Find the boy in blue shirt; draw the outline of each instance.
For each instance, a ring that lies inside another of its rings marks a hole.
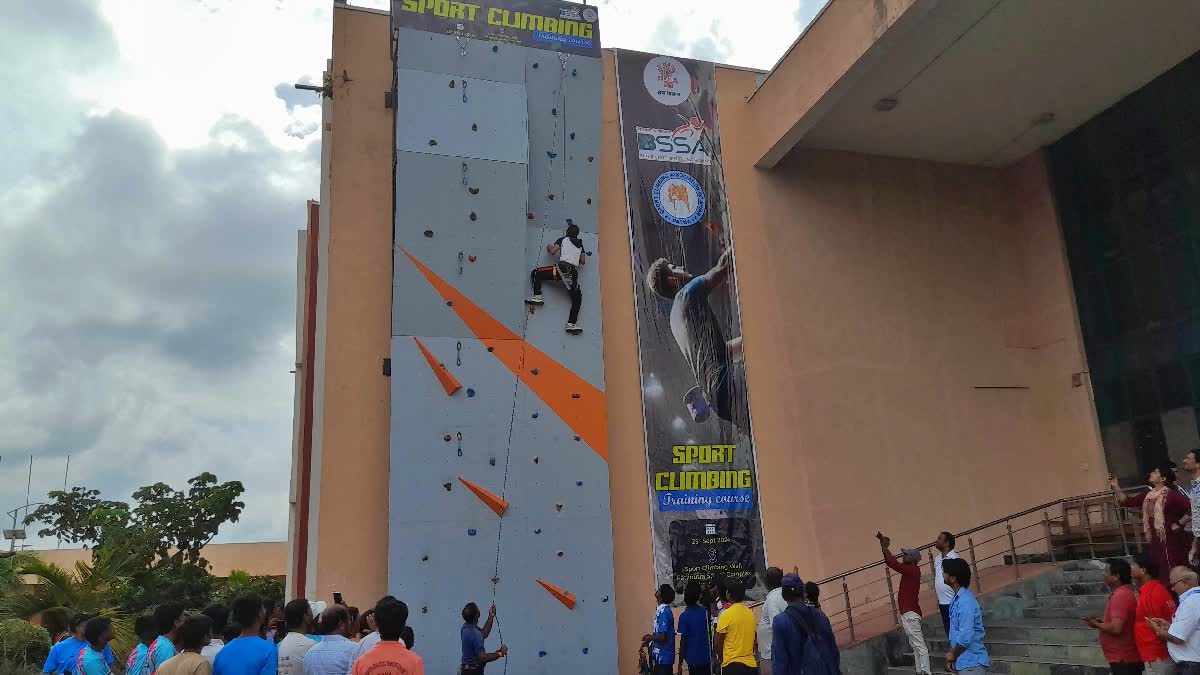
[[[156,626],[152,617],[148,615],[140,615],[135,621],[134,629],[140,641],[131,652],[126,662],[126,675],[148,675],[146,668],[148,657],[149,646],[157,636]]]
[[[662,584],[655,594],[658,605],[654,621],[652,633],[644,635],[642,639],[643,644],[651,646],[652,675],[671,675],[671,668],[675,661],[675,638],[674,617],[670,606],[675,598],[675,589],[669,584]]]
[[[256,595],[252,594],[236,599],[231,610],[234,620],[241,628],[240,636],[224,645],[214,659],[213,668],[214,675],[277,675],[277,646],[261,636],[262,625],[266,618],[266,612],[261,599]]]
[[[950,649],[945,658],[946,664],[952,671],[967,675],[984,675],[990,667],[989,655],[983,642],[985,634],[980,605],[970,590],[971,571],[967,562],[960,559],[946,559],[942,566],[944,582],[955,592],[950,607],[950,628],[949,635]]]
[[[699,582],[691,579],[685,587],[685,608],[678,620],[678,632],[680,636],[678,665],[677,672],[682,672],[682,664],[686,659],[689,675],[711,675],[711,655],[709,629],[710,622],[707,610],[699,604],[701,589]]]
[[[145,669],[150,675],[154,675],[158,668],[177,653],[174,644],[177,630],[183,621],[183,609],[180,605],[172,603],[165,603],[156,609],[153,616],[158,635],[149,646]]]
[[[84,632],[88,645],[81,650],[77,658],[75,670],[76,675],[109,675],[110,669],[103,652],[114,637],[111,620],[105,617],[95,617],[88,620],[84,626]]]
[[[73,673],[76,667],[79,654],[87,645],[84,634],[84,628],[87,621],[96,615],[81,612],[72,618],[68,626],[71,635],[53,646],[43,667],[43,673]],[[112,664],[113,658],[111,647],[106,646],[102,652],[108,664]]]

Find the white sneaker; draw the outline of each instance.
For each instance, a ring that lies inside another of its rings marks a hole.
[[[534,295],[526,300],[526,304],[535,305],[543,305],[544,301],[541,295]]]
[[[567,333],[576,335],[582,333],[583,329],[572,323],[566,323],[565,330]]]

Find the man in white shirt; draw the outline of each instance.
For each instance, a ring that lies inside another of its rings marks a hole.
[[[1166,641],[1169,654],[1175,662],[1175,675],[1200,675],[1200,603],[1200,577],[1191,569],[1180,565],[1171,570],[1169,576],[1169,590],[1179,594],[1179,605],[1171,622],[1158,618],[1147,618],[1158,637]]]
[[[210,639],[207,645],[202,648],[201,653],[211,664],[224,645],[222,635],[228,622],[229,610],[221,605],[212,605],[201,612],[210,618],[211,622],[210,633]]]
[[[782,569],[775,567],[771,567],[766,570],[764,579],[768,590],[761,612],[757,628],[757,641],[759,652],[758,665],[760,675],[772,675],[772,642],[773,636],[772,623],[775,617],[785,611],[788,605],[783,596],[781,587],[783,576]]]
[[[943,581],[943,561],[949,559],[956,559],[960,557],[955,550],[955,536],[946,530],[938,534],[935,546],[938,552],[934,555],[934,583],[939,606],[939,610],[946,633],[949,634],[950,614],[949,607],[955,596],[955,590]]]
[[[303,675],[305,657],[308,651],[318,643],[305,634],[311,631],[313,615],[310,603],[304,599],[294,599],[287,604],[284,609],[286,633],[278,646],[278,658],[277,671],[278,675]]]
[[[1181,460],[1180,473],[1185,473],[1191,477],[1192,481],[1186,490],[1180,486],[1181,491],[1188,497],[1191,504],[1190,514],[1180,521],[1182,525],[1186,525],[1196,537],[1189,554],[1189,561],[1193,566],[1200,562],[1200,523],[1200,449],[1195,449],[1187,452]]]

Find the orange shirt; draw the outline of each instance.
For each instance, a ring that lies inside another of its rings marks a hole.
[[[382,640],[353,663],[351,675],[424,675],[422,658],[406,648],[403,642]]]

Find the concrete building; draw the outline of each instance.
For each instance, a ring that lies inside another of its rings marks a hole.
[[[757,490],[767,562],[817,580],[879,556],[872,533],[883,527],[897,540],[921,542],[1053,499],[1103,489],[1108,472],[1137,482],[1155,461],[1199,446],[1195,409],[1200,397],[1200,278],[1196,277],[1200,218],[1199,6],[1194,3],[885,0],[832,0],[770,72],[715,66],[721,167],[731,230],[759,484]],[[360,606],[389,591],[389,554],[425,543],[395,541],[394,493],[406,474],[395,449],[393,343],[393,294],[424,294],[428,287],[397,287],[396,137],[395,80],[392,15],[335,3],[329,97],[324,99],[322,188],[300,240],[296,431],[288,592],[323,599],[336,589]],[[602,301],[603,392],[607,403],[607,466],[612,539],[611,591],[621,672],[631,672],[639,639],[653,614],[656,579],[648,484],[634,267],[615,64],[625,55],[605,50],[599,116],[595,264],[601,281],[588,298]],[[525,607],[500,608],[519,618]]]

